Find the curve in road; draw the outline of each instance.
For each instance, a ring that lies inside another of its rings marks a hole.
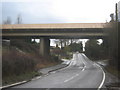
[[[80,53],[75,53],[74,55],[73,53],[73,58],[70,62],[69,66],[65,68],[55,71],[53,72],[55,73],[49,73],[51,74],[42,77],[36,80],[31,81],[27,83],[17,86],[11,88],[95,88],[99,89],[101,88],[103,84],[105,79],[105,76],[104,72],[100,66],[99,66],[95,63],[90,60],[84,55],[86,54]]]

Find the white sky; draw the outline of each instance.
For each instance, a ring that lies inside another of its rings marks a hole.
[[[110,14],[115,12],[115,3],[118,3],[119,0],[2,0],[3,4],[3,19],[7,18],[9,16],[14,20],[15,16],[14,15],[16,15],[16,18],[18,14],[21,14],[23,21],[23,23],[90,23],[105,22],[110,20],[109,14],[110,16]],[[10,2],[14,4],[10,4],[7,2]],[[12,15],[14,16],[14,18],[13,19]],[[14,13],[11,15],[10,13]],[[19,3],[22,2],[24,3]],[[9,12],[8,10],[9,8]]]
[[[1,11],[0,18],[2,14],[2,21],[6,20],[7,17],[11,17],[12,21],[12,23],[14,23],[16,22],[16,18],[18,14],[21,14],[22,18],[22,23],[27,24],[44,23],[99,23],[103,22],[110,21],[110,17],[109,16],[110,14],[115,12],[115,3],[118,3],[120,0],[2,0],[2,12],[0,8],[0,13]],[[54,45],[53,41],[51,44],[52,45]],[[0,2],[0,6],[1,8],[1,4]],[[1,21],[0,23],[2,23]]]

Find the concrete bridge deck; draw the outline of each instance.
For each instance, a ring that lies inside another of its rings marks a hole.
[[[57,23],[55,24],[20,24],[6,25],[2,25],[2,36],[5,37],[10,37],[8,38],[15,37],[42,37],[59,38],[101,38],[106,35],[104,34],[106,33],[103,33],[105,25],[107,24],[103,23]]]

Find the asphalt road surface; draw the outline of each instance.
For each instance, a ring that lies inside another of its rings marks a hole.
[[[90,60],[82,53],[75,53],[73,54],[73,58],[70,62],[69,66],[66,67],[62,69],[55,71],[51,72],[51,73],[36,80],[31,81],[27,83],[13,87],[11,88],[101,88],[104,82],[105,78],[105,74],[101,67],[99,66],[95,63]]]

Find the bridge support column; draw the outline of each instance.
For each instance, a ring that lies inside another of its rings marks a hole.
[[[49,38],[40,38],[40,50],[39,51],[40,55],[45,56],[49,56],[50,52],[50,42]]]

